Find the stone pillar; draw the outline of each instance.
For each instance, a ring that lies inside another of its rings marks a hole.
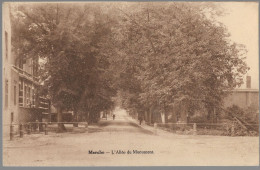
[[[197,135],[197,126],[195,122],[193,125],[193,135]]]
[[[14,134],[14,125],[12,123],[10,126],[10,140],[13,140]]]
[[[235,131],[234,124],[232,124],[231,129],[231,136],[235,136]]]
[[[157,132],[157,123],[154,123],[154,133],[156,136]]]
[[[23,136],[23,125],[21,124],[20,123],[19,128],[20,138],[24,137]]]
[[[45,123],[45,130],[44,128],[45,132],[45,135],[48,135],[48,123]]]

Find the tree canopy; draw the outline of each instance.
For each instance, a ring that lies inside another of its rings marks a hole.
[[[140,3],[113,3],[84,3],[80,4],[62,3],[35,3],[23,5],[13,5],[12,10],[12,29],[13,33],[12,44],[15,50],[15,54],[21,58],[39,57],[45,61],[41,76],[46,91],[54,104],[61,108],[81,110],[88,115],[97,113],[114,107],[115,103],[113,99],[117,93],[120,97],[123,105],[127,110],[139,113],[153,105],[158,105],[162,111],[169,106],[179,103],[184,103],[189,109],[194,110],[210,106],[220,106],[227,90],[231,90],[242,83],[242,77],[248,69],[244,60],[246,50],[244,46],[231,42],[229,33],[223,24],[216,21],[214,17],[224,13],[211,3],[162,2]]]
[[[124,29],[125,45],[128,53],[127,64],[124,69],[131,69],[126,72],[132,76],[128,79],[131,83],[127,82],[129,95],[125,99],[134,102],[133,109],[137,105],[150,107],[153,105],[158,105],[163,110],[168,106],[178,103],[185,104],[188,109],[195,110],[204,107],[208,107],[221,106],[223,97],[227,94],[227,91],[241,85],[243,76],[246,72],[248,68],[243,60],[246,51],[243,45],[232,43],[229,38],[230,36],[225,26],[215,20],[214,15],[219,14],[214,6],[203,5],[199,7],[190,3],[168,3],[167,5],[159,3],[154,3],[144,7],[136,4],[133,14],[124,13],[125,25]],[[210,17],[206,15],[206,10],[210,10],[213,16]],[[134,86],[138,91],[132,91]],[[135,100],[130,98],[134,95]],[[136,79],[133,82],[132,78]]]

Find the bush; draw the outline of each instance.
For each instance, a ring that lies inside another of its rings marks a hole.
[[[254,106],[252,105],[245,109],[238,107],[240,106],[234,105],[232,106],[227,108],[227,112],[225,114],[224,118],[231,119],[233,119],[233,116],[237,116],[238,117],[244,121],[250,124],[256,124],[260,123],[258,121],[258,112],[257,114],[258,109],[257,106]]]
[[[194,116],[190,118],[190,123],[209,123],[208,118],[207,120],[207,116],[203,115],[204,116],[199,115],[201,116]]]

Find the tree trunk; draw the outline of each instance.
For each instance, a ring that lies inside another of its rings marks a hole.
[[[150,121],[148,119],[148,112],[146,108],[145,113],[145,117],[144,115],[145,122],[146,122]]]
[[[85,121],[89,123],[92,122],[90,120],[90,118],[91,120],[90,115],[88,110],[86,113],[86,120]]]
[[[167,123],[168,123],[168,107],[167,109],[165,102],[163,107],[164,111],[164,122]]]
[[[73,122],[78,122],[78,115],[77,110],[78,109],[74,108],[74,117]],[[78,123],[74,123],[73,126],[74,127],[78,127]]]
[[[173,107],[172,112],[172,123],[177,123],[177,108],[175,107]]]
[[[165,123],[168,123],[168,111],[165,111]]]
[[[150,106],[149,113],[149,124],[153,123],[152,122],[152,108]]]
[[[208,113],[207,118],[210,123],[213,123],[214,119],[214,109],[213,111],[212,107],[210,107],[206,110],[208,110]]]
[[[57,109],[57,114],[58,128],[57,132],[61,133],[62,132],[66,131],[66,129],[63,123],[58,123],[63,121],[62,118],[62,110],[60,106],[58,106]]]
[[[161,112],[160,114],[161,120],[162,123],[165,124],[165,113]]]
[[[163,115],[164,120],[161,122],[168,123],[168,110],[165,105],[165,103],[163,109],[164,113],[164,117]]]
[[[187,123],[187,116],[188,112],[187,114],[187,109],[185,105],[183,103],[180,108],[181,108],[180,113],[181,120],[182,122]]]

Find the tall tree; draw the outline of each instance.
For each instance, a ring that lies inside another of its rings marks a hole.
[[[229,33],[223,24],[216,21],[215,17],[223,13],[214,3],[159,2],[147,2],[145,3],[87,3],[79,4],[59,3],[27,4],[14,7],[12,22],[14,26],[13,45],[18,56],[23,57],[41,57],[45,62],[42,75],[42,79],[53,102],[59,109],[59,121],[61,121],[62,109],[73,109],[77,112],[83,114],[89,121],[96,118],[99,112],[113,108],[114,104],[113,98],[119,90],[124,107],[133,113],[141,114],[152,106],[156,106],[163,112],[173,105],[182,104],[191,115],[195,110],[206,108],[210,111],[214,107],[220,107],[227,90],[232,89],[242,83],[242,77],[248,69],[243,59],[245,55],[245,47],[231,42]]]
[[[107,15],[103,14],[98,6],[94,4],[77,5],[71,4],[51,3],[53,4],[38,4],[22,5],[18,6],[14,12],[13,19],[13,24],[18,20],[21,24],[15,29],[15,38],[20,37],[21,41],[14,45],[23,56],[32,57],[36,55],[43,59],[45,62],[43,69],[42,80],[53,103],[56,107],[58,111],[58,122],[62,122],[62,110],[80,108],[82,109],[75,109],[81,113],[85,113],[86,119],[90,118],[89,114],[95,114],[93,107],[95,102],[96,110],[99,106],[99,111],[103,109],[108,109],[105,103],[111,103],[111,98],[115,95],[109,74],[109,56],[104,52],[110,49],[104,49],[105,44],[109,44],[112,19]],[[63,124],[59,124],[59,130],[62,131],[65,129]],[[27,48],[23,48],[24,43],[28,46],[31,50],[27,50]]]
[[[223,24],[216,21],[214,16],[218,13],[215,6],[206,4],[202,6],[198,6],[191,3],[178,3],[149,3],[145,6],[134,4],[134,8],[133,12],[127,12],[121,11],[125,16],[125,34],[128,53],[130,55],[128,63],[133,63],[132,67],[138,67],[135,77],[141,81],[142,92],[136,99],[141,97],[140,106],[145,103],[156,104],[163,112],[167,106],[178,103],[186,106],[188,112],[192,113],[197,109],[204,107],[210,109],[221,106],[223,97],[227,94],[226,91],[234,88],[242,83],[242,77],[246,72],[248,68],[243,60],[245,56],[245,49],[243,45],[232,43],[229,38],[230,36]],[[143,58],[142,62],[134,62],[138,59]],[[134,85],[135,81],[128,86]]]

